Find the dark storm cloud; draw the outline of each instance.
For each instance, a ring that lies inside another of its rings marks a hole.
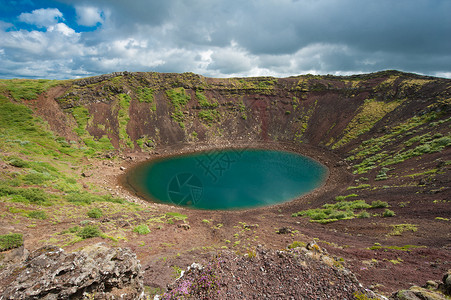
[[[135,0],[131,1],[115,0],[85,0],[77,1],[61,0],[51,1],[37,14],[30,10],[23,11],[25,17],[45,29],[39,32],[19,30],[5,29],[12,18],[4,18],[4,26],[0,26],[0,59],[9,63],[4,66],[15,66],[19,63],[22,74],[30,70],[29,76],[45,76],[46,72],[37,72],[40,59],[50,66],[60,66],[62,74],[78,76],[124,70],[135,71],[194,72],[209,76],[249,76],[262,75],[285,76],[306,73],[317,73],[346,74],[391,69],[451,77],[451,20],[448,16],[451,9],[451,0],[385,0],[373,1],[351,0],[249,0],[245,1],[177,0]],[[58,24],[45,23],[44,15],[55,16],[58,3],[72,7],[76,26],[68,27],[70,17],[67,12],[57,18]],[[36,62],[36,66],[26,65],[20,57],[27,57]],[[2,73],[7,75],[9,67],[2,67]],[[81,26],[97,26],[88,31]],[[15,74],[12,67],[10,73]]]

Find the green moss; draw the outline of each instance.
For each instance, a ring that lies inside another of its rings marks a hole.
[[[302,142],[302,138],[304,134],[308,127],[308,123],[315,110],[318,101],[315,101],[315,103],[309,107],[307,111],[304,114],[303,109],[300,113],[298,119],[299,127],[300,128],[296,131],[294,140],[297,142]]]
[[[89,149],[89,150],[84,153],[91,154],[96,153],[100,151],[104,151],[113,150],[114,148],[111,143],[110,139],[105,135],[100,138],[99,140],[95,140],[89,133],[86,129],[91,118],[91,116],[88,109],[82,106],[72,108],[72,113],[77,123],[77,128],[74,129],[78,136],[80,136],[85,144]]]
[[[131,99],[130,95],[124,94],[119,94],[119,108],[118,112],[119,134],[119,138],[122,146],[123,146],[134,149],[134,145],[127,132],[127,129],[128,123],[130,119],[129,114],[129,110]]]
[[[196,97],[198,100],[200,107],[204,109],[213,109],[218,107],[218,103],[214,101],[212,102],[208,101],[207,97],[202,93],[202,90],[198,90],[200,89],[196,90]]]
[[[183,109],[185,106],[190,100],[190,98],[186,93],[184,88],[174,88],[176,89],[171,89],[166,91],[166,94],[169,98],[173,106],[174,110],[174,111],[171,116],[174,121],[175,121],[183,128],[185,127],[184,123],[185,119],[185,117],[183,113]]]
[[[356,138],[360,135],[368,131],[381,119],[388,113],[392,111],[400,105],[404,101],[397,101],[388,103],[380,101],[375,101],[374,99],[370,99],[365,101],[354,118],[350,121],[344,131],[344,136],[332,146],[332,150],[338,148],[346,144],[350,141]]]
[[[210,125],[215,122],[219,121],[220,117],[220,115],[218,111],[214,109],[205,109],[200,111],[199,111],[198,115],[199,119],[206,123],[206,124]]]
[[[141,87],[137,89],[138,98],[139,102],[152,103],[154,99],[153,95],[154,91],[152,88],[145,87]]]
[[[86,108],[82,106],[77,106],[79,107],[75,107],[71,110],[72,114],[75,119],[78,127],[73,130],[81,137],[87,135],[86,127],[87,127],[90,117],[89,110]]]

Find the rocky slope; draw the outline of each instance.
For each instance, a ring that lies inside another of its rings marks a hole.
[[[100,241],[132,248],[143,265],[143,278],[149,294],[158,291],[174,280],[172,273],[225,248],[243,254],[261,244],[267,248],[282,249],[295,242],[310,242],[313,238],[354,273],[364,285],[386,294],[413,284],[421,285],[428,280],[440,278],[451,266],[450,176],[451,162],[451,80],[421,76],[394,71],[344,77],[307,75],[285,78],[270,77],[217,79],[191,74],[130,73],[124,72],[68,81],[0,80],[0,208],[2,213],[0,234],[22,233],[26,248],[33,250],[45,245],[57,245],[70,251]],[[204,212],[143,202],[120,184],[125,182],[124,171],[141,161],[161,156],[219,147],[261,147],[294,151],[316,158],[329,168],[330,176],[325,186],[309,195],[278,206],[245,211],[227,212]],[[94,226],[101,233],[87,238],[81,233],[88,226]],[[286,234],[277,234],[277,228],[286,228]],[[306,211],[310,209],[322,209],[328,203],[329,210]]]

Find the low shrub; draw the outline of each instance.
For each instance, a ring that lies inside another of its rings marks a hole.
[[[18,202],[29,202],[35,204],[46,204],[49,202],[49,198],[47,194],[43,190],[36,188],[18,188],[7,186],[0,186],[0,196],[20,196]]]
[[[0,235],[0,251],[3,251],[19,247],[23,245],[23,234],[13,233],[11,234]]]
[[[27,168],[29,167],[29,163],[26,161],[25,161],[18,157],[8,157],[6,161],[12,166],[14,166],[20,168]]]
[[[388,203],[384,201],[378,200],[374,200],[376,201],[372,201],[371,206],[373,208],[384,208],[388,207]]]
[[[364,210],[360,212],[357,216],[359,218],[370,218],[370,214],[366,211]]]
[[[355,194],[351,194],[344,196],[339,196],[335,197],[335,200],[338,201],[342,201],[350,197],[357,197],[358,195],[354,193]]]
[[[391,217],[395,216],[395,212],[391,210],[387,209],[386,209],[383,214],[383,217]]]
[[[84,227],[76,234],[79,236],[83,239],[85,239],[97,237],[102,236],[102,232],[101,231],[97,226],[89,225]]]
[[[101,218],[103,214],[101,210],[98,208],[94,208],[89,211],[88,211],[87,215],[91,218]]]
[[[139,234],[143,235],[147,234],[151,232],[149,228],[146,224],[142,224],[137,226],[132,230],[135,232]]]
[[[39,219],[43,220],[47,219],[47,216],[45,212],[43,211],[32,211],[27,214],[27,216],[30,218]]]

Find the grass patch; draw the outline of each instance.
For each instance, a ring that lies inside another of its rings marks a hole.
[[[10,249],[17,248],[23,245],[23,234],[13,233],[11,234],[0,235],[0,251],[5,251]]]
[[[137,89],[138,99],[139,102],[152,103],[154,99],[153,95],[154,91],[152,88],[145,87],[141,87]]]
[[[98,208],[95,208],[91,209],[91,210],[87,212],[87,215],[91,218],[101,218],[103,215],[102,211]]]
[[[220,119],[220,114],[217,110],[213,109],[206,109],[199,111],[198,115],[199,119],[200,119],[206,123],[206,124],[210,125]]]
[[[384,217],[394,217],[396,215],[394,211],[387,209],[386,208],[382,215]]]
[[[167,218],[172,219],[185,221],[187,218],[187,216],[179,213],[177,212],[169,212],[165,214]]]
[[[306,243],[298,241],[292,241],[294,242],[287,246],[288,249],[292,249],[300,247],[306,247]]]
[[[151,232],[149,228],[146,224],[142,224],[137,226],[132,230],[135,232],[141,235],[143,235],[147,234]]]
[[[27,215],[29,218],[38,219],[44,220],[47,219],[47,216],[45,212],[43,211],[31,211],[27,213]]]
[[[9,80],[0,80],[0,90],[8,90],[12,98],[16,101],[29,100],[33,100],[38,98],[38,96],[49,88],[58,85],[59,81],[55,80],[51,80],[41,79],[37,80],[15,79]]]
[[[364,200],[358,200],[354,201],[344,201],[338,202],[334,204],[327,204],[323,205],[323,208],[311,209],[302,211],[292,214],[293,217],[300,216],[305,216],[309,217],[311,222],[323,223],[323,224],[345,219],[351,219],[357,216],[354,211],[359,210],[371,208],[371,205],[367,204]]]
[[[372,201],[371,206],[373,208],[384,208],[388,207],[388,203],[384,201],[378,200],[374,200],[376,201]]]
[[[197,89],[199,90],[196,90],[196,97],[201,108],[206,109],[213,109],[218,107],[218,103],[216,102],[212,102],[208,101],[207,97],[203,94],[201,90]]]
[[[97,226],[89,225],[82,228],[82,229],[77,232],[77,235],[83,239],[85,239],[97,237],[102,236],[103,234],[100,229]]]
[[[41,205],[50,205],[50,199],[48,195],[43,190],[36,188],[19,188],[7,186],[0,186],[0,196],[13,196],[11,200],[15,200],[18,202],[31,203]]]
[[[66,196],[66,200],[69,202],[77,204],[91,204],[94,202],[107,202],[123,204],[125,201],[121,199],[117,198],[113,198],[112,196],[108,195],[99,195],[83,192],[72,192],[74,193],[70,193]]]
[[[428,248],[425,246],[407,245],[401,246],[383,246],[377,243],[375,245],[368,248],[370,250],[377,250],[381,249],[386,250],[384,249],[390,250],[407,251],[411,251],[411,249],[424,248]]]
[[[185,117],[182,110],[188,102],[189,102],[190,98],[186,93],[184,89],[185,88],[177,88],[175,89],[168,90],[167,89],[166,94],[169,98],[174,108],[174,111],[171,116],[173,120],[177,122],[178,123],[180,127],[184,128],[185,127],[184,123],[185,119]]]
[[[392,227],[392,231],[387,235],[391,236],[399,236],[408,231],[415,232],[419,229],[418,228],[417,225],[411,224],[400,224],[396,225],[389,225]]]
[[[368,131],[381,119],[388,113],[392,111],[400,105],[403,101],[396,101],[387,103],[382,101],[377,101],[373,99],[367,99],[364,103],[355,117],[351,120],[347,126],[344,131],[344,136],[338,142],[333,145],[332,149],[338,148],[346,144],[350,141],[356,138],[360,135]]]
[[[358,189],[362,189],[367,188],[371,186],[370,184],[360,184],[362,185],[354,186],[350,186],[346,189],[349,190]]]
[[[350,195],[343,196],[339,196],[335,197],[335,200],[338,201],[342,201],[348,198],[352,197],[356,197],[359,195],[355,194],[348,194]]]
[[[131,99],[131,97],[127,94],[119,94],[119,109],[118,113],[119,131],[119,137],[122,142],[129,148],[133,148],[135,146],[134,145],[127,132],[127,128],[128,122],[130,119],[129,114],[129,110]]]

